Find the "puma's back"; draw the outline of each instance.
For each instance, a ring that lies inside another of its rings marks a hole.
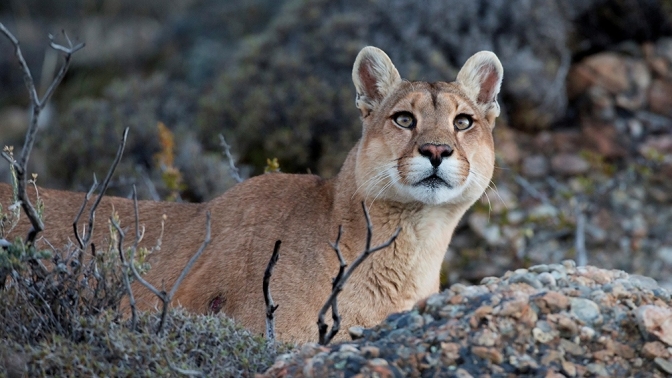
[[[275,314],[278,336],[285,340],[317,340],[317,313],[331,291],[331,281],[338,271],[338,260],[329,243],[335,241],[340,226],[344,229],[339,245],[346,262],[352,262],[365,248],[367,229],[361,206],[362,201],[369,211],[373,228],[372,246],[384,243],[399,227],[402,231],[391,246],[370,256],[353,274],[338,298],[343,330],[353,325],[373,326],[389,313],[408,309],[418,300],[438,290],[440,266],[455,227],[464,213],[483,193],[492,175],[494,164],[492,129],[499,110],[496,98],[502,80],[502,68],[494,53],[480,52],[467,61],[454,82],[410,82],[402,80],[386,53],[368,46],[357,57],[353,70],[357,107],[361,113],[363,125],[362,137],[350,152],[339,174],[328,181],[313,175],[267,174],[249,179],[207,203],[195,205],[139,201],[140,222],[144,230],[142,245],[152,247],[161,238],[161,248],[150,255],[151,268],[145,278],[155,285],[170,287],[205,236],[205,211],[212,213],[212,241],[178,290],[174,303],[200,313],[221,311],[259,333],[264,331],[265,307],[262,290],[263,275],[277,239],[282,241],[280,256],[271,281],[271,292],[279,307]],[[40,189],[45,208],[45,239],[57,246],[72,238],[71,225],[84,194]],[[134,223],[133,202],[127,199],[107,197],[98,210],[95,241],[102,244],[110,232],[105,221],[114,208],[126,226]],[[151,309],[159,302],[139,285],[133,285],[140,308]],[[0,185],[0,202],[6,206],[11,195],[8,185]],[[17,230],[24,232],[28,227],[25,221]]]

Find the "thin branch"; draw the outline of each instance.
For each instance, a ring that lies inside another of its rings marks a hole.
[[[230,172],[231,176],[239,183],[245,180],[240,176],[240,171],[235,165],[235,160],[231,153],[231,147],[226,141],[223,135],[219,133],[220,142],[220,146],[224,149],[223,153],[224,152],[229,162]]]
[[[342,275],[333,285],[332,292],[318,314],[319,343],[326,346],[334,337],[340,326],[340,318],[336,310],[336,315],[332,310],[332,316],[336,317],[331,331],[327,336],[326,332],[328,328],[324,321],[324,317],[327,310],[335,304],[338,294],[342,291],[345,284],[356,268],[370,255],[391,245],[396,239],[401,231],[401,227],[398,227],[392,236],[385,242],[375,247],[370,247],[373,227],[370,219],[369,214],[364,202],[362,202],[362,206],[367,225],[367,234],[365,250],[360,254]],[[341,265],[345,262],[340,255],[339,259]],[[334,247],[338,255],[341,249]],[[341,233],[339,229],[339,235],[337,241],[339,241]],[[332,330],[336,327],[336,331]]]
[[[117,230],[119,236],[118,247],[119,254],[123,269],[122,274],[125,287],[127,292],[129,296],[129,304],[131,308],[132,319],[131,320],[131,329],[135,331],[137,324],[137,317],[136,304],[133,292],[130,284],[129,273],[130,271],[129,264],[134,264],[134,261],[127,262],[124,255],[123,245],[125,234],[122,230],[119,225],[114,219],[114,217],[110,217],[110,220],[113,226]]]
[[[73,222],[73,229],[75,237],[80,247],[80,250],[84,251],[84,244],[82,239],[79,234],[77,225],[80,218],[83,213],[85,208],[93,193],[98,186],[98,182],[95,173],[93,175],[93,183],[89,190],[86,194],[79,211]]]
[[[339,270],[337,275],[332,282],[332,292],[336,287],[336,285],[341,279],[347,266],[346,262],[342,255],[339,244],[342,233],[342,226],[340,224],[336,241],[331,246],[337,255],[339,262]],[[328,335],[324,338],[327,344],[340,330],[340,315],[338,311],[337,298],[334,299],[331,305],[332,311],[332,328]],[[323,340],[322,335],[327,333],[327,325],[322,320],[320,331],[320,340]]]
[[[534,198],[540,201],[545,204],[550,204],[548,197],[544,194],[540,192],[529,183],[526,179],[519,175],[514,175],[514,180],[526,191]]]
[[[266,309],[266,336],[270,343],[275,342],[275,332],[274,313],[279,306],[274,304],[270,290],[270,281],[272,274],[272,272],[279,258],[279,251],[281,243],[281,240],[277,240],[275,243],[274,249],[270,260],[265,271],[263,281],[263,290]]]
[[[95,212],[105,194],[112,176],[123,154],[127,139],[129,129],[127,126],[123,133],[121,141],[114,160],[108,171],[107,175],[104,180],[100,191],[89,212],[88,228],[83,241],[84,246],[82,251],[86,250],[93,234],[95,216]]]
[[[191,258],[186,265],[168,293],[164,290],[159,290],[141,276],[135,267],[134,263],[129,264],[136,280],[160,299],[163,303],[163,307],[160,322],[157,331],[157,335],[162,331],[167,315],[169,305],[181,283],[193,266],[195,262],[204,251],[211,241],[211,216],[210,211],[206,211],[206,235],[204,240],[197,252]],[[135,217],[136,239],[131,251],[130,261],[135,262],[135,254],[140,240],[139,225],[139,215],[136,186],[133,186],[133,194]]]
[[[24,82],[28,91],[32,109],[32,113],[21,154],[18,161],[13,161],[9,155],[3,152],[2,156],[13,164],[16,170],[18,185],[18,198],[31,224],[31,228],[26,238],[26,244],[33,244],[37,234],[44,229],[44,225],[39,215],[30,201],[26,191],[26,171],[29,157],[33,147],[38,129],[38,121],[40,113],[65,75],[69,67],[72,54],[83,48],[84,44],[73,46],[68,37],[64,34],[69,44],[68,48],[57,44],[50,35],[50,44],[52,48],[64,54],[64,63],[41,100],[38,95],[31,72],[23,56],[18,39],[0,22],[0,32],[6,36],[14,46],[15,54],[24,75]]]
[[[178,288],[182,281],[186,276],[193,266],[195,262],[200,256],[204,251],[209,244],[211,240],[211,216],[210,211],[206,211],[206,234],[205,239],[198,250],[191,258],[174,284],[169,294],[169,299],[173,298]]]

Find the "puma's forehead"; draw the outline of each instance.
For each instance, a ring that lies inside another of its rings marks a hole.
[[[454,82],[449,83],[445,82],[411,82],[405,81],[400,83],[396,89],[386,100],[381,106],[392,112],[404,110],[415,110],[424,109],[452,113],[458,112],[474,115],[480,115],[480,108],[463,92],[458,84]]]

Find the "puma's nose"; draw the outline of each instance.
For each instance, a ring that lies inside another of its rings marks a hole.
[[[423,156],[427,157],[434,168],[439,166],[444,158],[451,156],[453,152],[453,148],[448,145],[439,145],[427,143],[422,145],[419,149],[419,153]]]

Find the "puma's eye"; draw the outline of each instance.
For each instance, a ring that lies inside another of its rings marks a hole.
[[[454,126],[458,131],[462,131],[467,129],[471,127],[473,123],[473,120],[471,116],[465,114],[461,114],[454,118]]]
[[[393,115],[393,120],[399,127],[410,129],[416,126],[416,120],[414,116],[409,112],[402,111],[397,113]]]

